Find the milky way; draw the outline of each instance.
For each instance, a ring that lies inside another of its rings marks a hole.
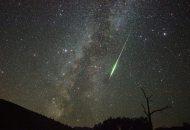
[[[83,0],[43,1],[37,0],[31,1],[17,0],[15,1],[4,1],[0,3],[0,67],[0,98],[6,99],[29,109],[66,124],[74,126],[92,126],[110,117],[135,117],[144,116],[143,111],[140,104],[144,102],[140,88],[142,87],[149,93],[154,95],[153,107],[169,105],[173,108],[157,115],[153,119],[155,126],[172,125],[176,125],[190,121],[189,104],[190,98],[189,94],[190,88],[190,68],[189,27],[190,20],[188,16],[190,4],[188,1],[166,0]],[[126,44],[125,47],[113,76],[109,78],[110,73],[115,62],[130,32],[131,31],[130,38]]]

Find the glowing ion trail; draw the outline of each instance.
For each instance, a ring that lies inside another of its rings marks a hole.
[[[125,42],[119,55],[114,65],[113,64],[112,70],[110,74],[109,79],[111,78],[117,66],[121,56],[123,52],[127,42],[130,36],[131,32],[131,30]]]

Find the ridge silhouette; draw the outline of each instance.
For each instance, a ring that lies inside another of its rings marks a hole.
[[[71,127],[62,124],[58,122],[37,113],[31,111],[13,103],[0,99],[0,129],[3,130],[5,129],[10,130],[52,130],[54,129],[59,130],[71,130]]]

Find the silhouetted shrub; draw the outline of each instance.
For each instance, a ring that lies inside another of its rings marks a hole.
[[[149,128],[148,122],[146,118],[140,117],[142,118],[132,118],[134,119],[126,118],[118,118],[114,119],[110,118],[111,119],[106,120],[102,123],[95,125],[94,128],[96,130],[149,130],[148,126]]]

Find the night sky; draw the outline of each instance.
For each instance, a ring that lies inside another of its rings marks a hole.
[[[183,0],[65,0],[61,1],[55,0],[0,0],[0,98],[13,102],[26,108],[44,115],[66,124],[73,126],[92,126],[110,117],[135,117],[144,116],[143,110],[140,104],[145,102],[140,88],[143,87],[148,94],[153,94],[152,109],[168,105],[172,108],[157,114],[153,118],[153,122],[155,126],[168,126],[179,125],[185,122],[190,122],[190,48],[188,44],[190,44],[190,2]],[[113,75],[109,78],[112,68],[116,61],[128,36],[129,38],[119,60]]]

